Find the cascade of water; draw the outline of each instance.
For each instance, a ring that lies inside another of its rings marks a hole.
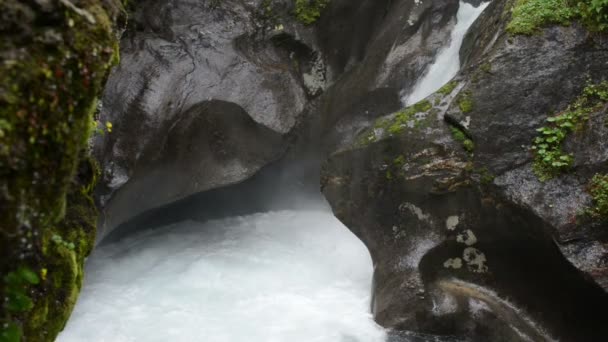
[[[467,3],[460,1],[460,6],[457,15],[457,22],[451,34],[449,45],[448,45],[438,52],[435,62],[431,65],[425,73],[419,80],[411,93],[402,99],[405,105],[411,105],[416,103],[425,98],[436,91],[453,78],[458,72],[460,68],[460,58],[459,53],[465,36],[468,30],[483,11],[489,4],[489,2],[482,3],[477,7]]]

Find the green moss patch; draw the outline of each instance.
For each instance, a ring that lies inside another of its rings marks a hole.
[[[448,95],[452,93],[454,89],[458,86],[458,82],[456,81],[452,81],[447,83],[438,90],[437,93],[444,95]]]
[[[401,133],[404,129],[410,125],[416,128],[421,126],[421,120],[416,120],[415,116],[417,113],[421,113],[426,112],[433,108],[433,106],[428,100],[424,100],[417,103],[398,112],[386,130],[393,135]]]
[[[0,3],[0,33],[4,39],[0,40],[0,210],[3,214],[0,218],[0,274],[11,274],[23,266],[40,275],[40,283],[28,285],[27,295],[32,305],[20,296],[20,311],[4,303],[0,317],[0,341],[4,342],[24,340],[33,341],[52,341],[67,321],[80,287],[82,263],[93,244],[97,214],[90,196],[93,178],[81,176],[81,170],[90,164],[85,158],[97,99],[111,66],[118,61],[118,43],[115,23],[124,16],[119,0],[83,0],[76,2],[49,2],[45,8],[18,0],[6,0]],[[53,236],[59,236],[75,247],[70,249],[53,241]],[[11,295],[11,286],[0,286],[0,299]]]
[[[295,8],[294,12],[297,20],[301,22],[306,25],[309,25],[314,23],[321,17],[322,11],[326,8],[330,1],[331,0],[295,0]]]
[[[474,103],[472,97],[472,93],[469,91],[459,94],[457,101],[460,110],[464,113],[468,113],[472,111],[474,107]]]
[[[391,116],[377,119],[372,128],[367,130],[360,135],[356,142],[356,146],[365,146],[378,140],[376,131],[380,130],[381,134],[379,135],[397,135],[401,133],[407,128],[420,129],[429,124],[429,119],[428,114],[432,112],[433,106],[431,102],[427,100],[423,100],[409,107],[407,107]],[[426,113],[421,117],[417,117],[417,115],[422,113]]]
[[[450,130],[453,138],[462,145],[462,146],[467,152],[471,153],[473,152],[475,147],[474,143],[466,134],[463,130],[455,126],[451,125],[450,126]]]

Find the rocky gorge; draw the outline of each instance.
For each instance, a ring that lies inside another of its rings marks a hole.
[[[334,214],[368,249],[373,267],[371,310],[375,322],[388,332],[388,341],[602,341],[607,338],[608,276],[608,155],[606,114],[608,110],[608,6],[605,1],[533,0],[309,0],[217,0],[48,1],[2,2],[1,47],[0,179],[2,299],[0,341],[52,341],[64,327],[82,286],[84,258],[104,239],[118,241],[143,229],[193,219],[201,221],[300,206],[293,193],[316,198],[320,188]],[[230,226],[211,225],[232,233]]]

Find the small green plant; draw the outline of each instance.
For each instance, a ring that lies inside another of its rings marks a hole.
[[[0,342],[21,342],[22,331],[19,325],[13,322],[6,322],[0,321]]]
[[[322,12],[327,6],[331,0],[295,0],[295,15],[298,21],[302,22],[303,24],[308,25],[312,24],[317,21],[320,17]]]
[[[70,250],[74,250],[75,249],[75,245],[73,242],[65,241],[62,238],[62,237],[56,234],[54,234],[51,239],[53,242],[60,246],[62,246]]]
[[[474,142],[466,135],[464,131],[457,127],[450,125],[450,130],[454,139],[461,144],[466,151],[470,153],[474,152],[474,146],[475,148]]]
[[[582,95],[561,114],[546,119],[549,125],[536,129],[539,134],[535,139],[532,147],[535,157],[533,168],[535,173],[540,180],[545,181],[550,179],[567,170],[571,167],[574,160],[573,155],[563,152],[562,145],[567,136],[572,132],[578,129],[582,129],[583,124],[587,121],[590,113],[597,108],[597,106],[608,102],[608,82],[603,82],[597,85],[588,85],[584,90]]]
[[[467,91],[459,95],[458,102],[459,109],[464,113],[468,113],[472,111],[474,107],[474,103],[472,99],[472,95],[471,92]]]
[[[452,81],[447,83],[438,90],[437,93],[444,95],[448,95],[452,93],[453,90],[457,87],[458,83],[457,81]]]
[[[507,31],[513,34],[519,34],[530,35],[536,33],[540,27],[550,24],[569,25],[576,16],[576,12],[570,4],[568,0],[517,0],[512,12],[512,19],[507,27]]]
[[[479,179],[481,183],[481,184],[486,185],[491,184],[494,180],[496,177],[485,167],[473,171],[479,175]]]
[[[26,267],[20,267],[15,271],[8,273],[4,278],[6,292],[5,307],[8,311],[17,312],[28,311],[33,307],[33,303],[31,299],[27,294],[27,287],[30,285],[35,285],[39,283],[38,275],[30,269]]]
[[[399,169],[400,169],[405,165],[406,161],[405,157],[402,155],[399,156],[393,160],[393,165]]]
[[[562,25],[568,25],[574,20],[581,19],[584,24],[590,29],[596,31],[603,31],[608,29],[608,0],[517,0],[512,11],[512,18],[506,29],[513,34],[517,34],[530,35],[539,32],[541,27],[553,24]]]
[[[608,174],[596,174],[592,179],[589,185],[589,192],[593,198],[594,206],[588,211],[591,215],[595,217],[608,218]]]
[[[11,272],[10,272],[3,277],[4,289],[3,307],[9,315],[0,321],[0,342],[20,342],[22,333],[21,327],[12,320],[10,315],[29,311],[33,308],[34,304],[28,293],[30,286],[39,284],[40,280],[37,274],[28,267],[22,266]]]
[[[584,23],[589,27],[594,30],[599,31],[604,31],[608,29],[608,0],[586,0],[582,1],[577,1],[577,10]]]
[[[111,133],[113,128],[113,124],[112,123],[108,121],[104,124],[103,125],[100,121],[93,119],[92,119],[90,124],[91,126],[91,130],[94,134],[105,135],[105,133]]]

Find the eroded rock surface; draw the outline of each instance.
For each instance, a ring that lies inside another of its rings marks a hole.
[[[137,3],[136,10],[121,43],[121,62],[110,77],[102,102],[101,122],[112,122],[112,132],[97,137],[93,148],[103,168],[102,186],[97,190],[103,216],[101,237],[117,226],[146,211],[198,193],[240,182],[252,176],[262,167],[283,156],[297,135],[299,144],[309,150],[321,145],[334,145],[341,141],[332,131],[324,131],[324,127],[338,126],[345,130],[359,129],[377,115],[401,107],[401,98],[410,91],[416,75],[432,62],[438,49],[449,36],[458,6],[458,0],[424,1],[332,1],[316,25],[302,25],[293,15],[294,1],[211,1],[201,2],[149,0]],[[192,119],[202,124],[190,127]]]
[[[590,33],[577,24],[567,27],[551,27],[534,36],[511,36],[504,30],[512,1],[494,1],[475,24],[462,49],[463,69],[451,84],[417,105],[395,113],[377,113],[378,118],[349,131],[336,124],[333,131],[339,141],[322,172],[322,189],[338,217],[368,246],[375,264],[374,316],[381,325],[395,329],[464,336],[481,341],[559,340],[566,341],[601,341],[608,334],[601,311],[608,305],[606,289],[606,226],[601,219],[577,220],[577,214],[594,205],[587,187],[593,174],[605,172],[605,125],[600,123],[606,115],[606,106],[596,107],[579,132],[568,136],[563,149],[575,156],[572,169],[544,182],[533,172],[534,154],[531,148],[547,118],[566,109],[580,95],[587,84],[596,84],[606,79],[606,51],[604,35]]]

